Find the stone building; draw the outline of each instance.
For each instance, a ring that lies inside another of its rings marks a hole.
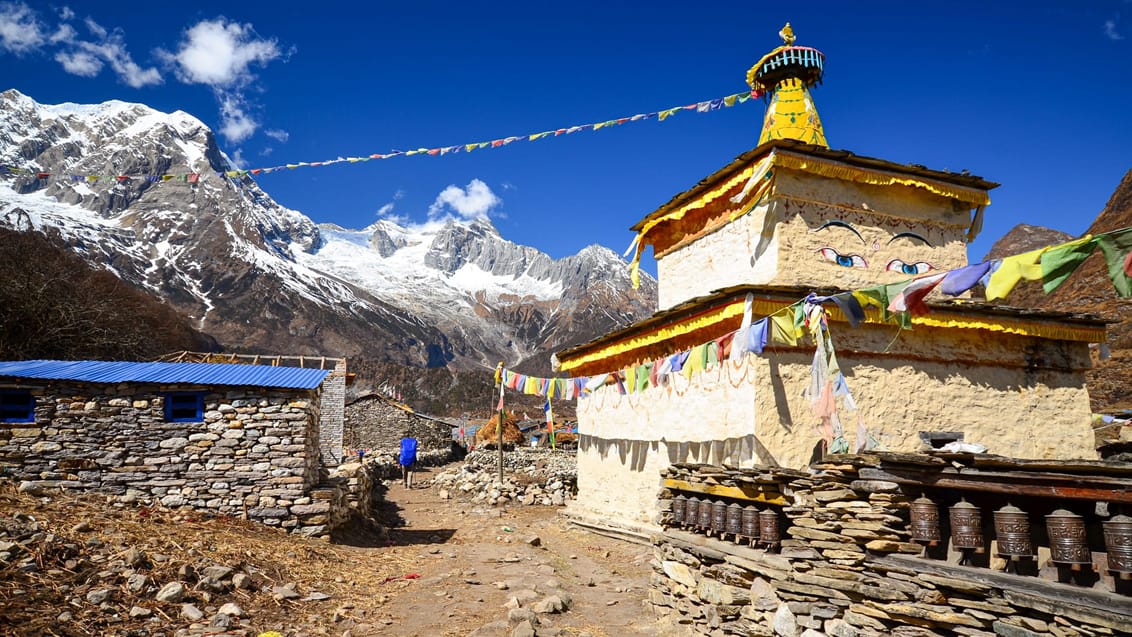
[[[168,356],[163,360],[170,362],[238,363],[243,364],[279,366],[329,370],[329,375],[323,380],[320,401],[319,446],[323,467],[333,467],[343,462],[343,435],[346,386],[352,379],[352,374],[348,373],[346,359],[321,356],[301,356],[240,354],[228,353],[203,353],[186,351]]]
[[[418,458],[423,462],[430,460],[445,462],[451,459],[454,445],[453,431],[454,425],[443,420],[415,412],[405,404],[378,393],[370,393],[358,397],[345,405],[345,434],[344,439],[347,450],[368,449],[373,453],[387,452],[396,453],[399,449],[401,439],[406,431],[418,441]]]
[[[656,530],[658,475],[673,462],[802,468],[835,448],[880,448],[908,452],[955,439],[986,445],[993,453],[1023,458],[1096,458],[1084,374],[1091,365],[1087,346],[1105,340],[1105,324],[1094,317],[1028,311],[973,301],[966,294],[946,301],[935,292],[918,311],[901,315],[908,330],[894,323],[886,302],[856,317],[829,303],[827,336],[857,409],[841,412],[844,422],[817,419],[805,391],[814,381],[815,346],[795,334],[773,334],[762,353],[729,359],[722,355],[728,335],[762,317],[794,319],[798,301],[813,293],[826,297],[870,286],[882,286],[968,266],[967,243],[977,235],[993,183],[974,176],[900,164],[829,149],[808,88],[820,80],[824,57],[814,49],[789,45],[771,51],[747,76],[755,94],[764,93],[770,100],[759,144],[636,223],[638,252],[652,245],[658,268],[659,312],[634,325],[556,354],[557,368],[573,375],[614,379],[579,401],[578,498],[568,511],[576,523],[640,537]],[[703,360],[693,371],[671,375],[664,386],[626,382],[655,372],[665,359],[702,345]]]
[[[255,365],[204,363],[148,363],[85,361],[21,361],[0,363],[0,469],[25,491],[95,491],[117,495],[129,501],[153,501],[169,507],[183,506],[246,518],[312,535],[328,534],[332,507],[325,494],[320,495],[319,402],[329,370]]]

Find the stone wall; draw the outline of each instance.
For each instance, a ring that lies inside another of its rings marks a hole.
[[[0,425],[0,468],[26,491],[82,490],[110,493],[127,502],[151,503],[169,507],[186,506],[225,515],[241,516],[300,533],[322,536],[328,533],[331,504],[324,504],[319,498],[334,500],[333,494],[312,495],[320,470],[318,443],[319,391],[254,389],[205,390],[203,422],[165,422],[163,392],[201,390],[197,387],[126,384],[112,385],[55,382],[43,384],[31,392],[36,396],[35,423]]]
[[[323,466],[335,466],[343,461],[343,449],[345,413],[346,361],[339,358],[334,369],[323,382],[320,404],[321,419],[319,429],[319,445]]]
[[[1127,588],[1112,579],[1090,588],[921,558],[922,546],[909,541],[909,503],[913,498],[893,482],[862,479],[850,465],[823,465],[811,473],[783,471],[767,467],[735,473],[718,467],[673,466],[665,477],[693,490],[686,495],[735,502],[775,513],[780,542],[772,546],[750,544],[747,538],[679,525],[670,505],[674,491],[662,490],[661,505],[665,531],[654,538],[656,554],[648,601],[659,615],[688,634],[781,636],[791,637],[911,635],[948,635],[1024,637],[1131,634],[1132,606]],[[750,497],[742,499],[717,497],[742,491]]]
[[[345,445],[348,450],[369,449],[370,454],[399,451],[401,440],[405,431],[418,440],[418,457],[443,455],[446,463],[453,450],[452,426],[417,414],[392,400],[375,394],[356,399],[345,407]]]

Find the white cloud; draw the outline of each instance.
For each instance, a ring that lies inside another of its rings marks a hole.
[[[268,146],[263,148],[260,152],[260,156],[267,157],[271,155],[274,151],[273,147]]]
[[[269,129],[264,131],[265,135],[282,143],[288,142],[289,137],[289,133],[286,131],[275,129]]]
[[[118,30],[107,30],[89,17],[84,20],[85,26],[93,37],[89,40],[82,40],[75,29],[69,24],[60,24],[49,38],[51,43],[58,45],[63,49],[55,54],[54,59],[60,63],[66,72],[84,77],[95,77],[107,64],[122,82],[134,88],[158,84],[162,82],[160,72],[155,68],[143,68],[137,64],[127,50],[122,32]]]
[[[48,39],[51,44],[58,44],[73,41],[78,35],[75,29],[70,24],[62,23],[57,27],[55,31]]]
[[[103,64],[98,58],[88,53],[79,51],[68,53],[60,52],[55,55],[54,59],[59,62],[67,73],[84,77],[94,77],[101,71]]]
[[[1119,41],[1124,39],[1124,37],[1121,33],[1117,31],[1117,19],[1108,19],[1104,25],[1104,32],[1107,38],[1114,41]]]
[[[243,169],[247,165],[241,149],[237,148],[234,152],[229,158],[234,168],[239,169]]]
[[[176,77],[185,84],[201,84],[211,88],[219,104],[221,118],[219,133],[232,143],[239,143],[254,135],[260,124],[242,91],[257,79],[251,69],[256,65],[263,66],[284,56],[276,40],[259,38],[252,25],[231,22],[221,17],[213,20],[203,20],[186,29],[178,49],[174,52],[159,50],[157,55],[173,67]],[[273,130],[266,133],[276,141],[285,142],[289,136],[285,131]]]
[[[31,52],[41,47],[46,42],[45,28],[28,5],[22,2],[2,2],[0,6],[0,50],[19,55]]]
[[[239,143],[251,137],[255,132],[259,124],[247,111],[247,106],[239,94],[218,92],[217,97],[220,102],[220,109],[221,121],[220,132],[225,138],[234,143]]]
[[[488,217],[492,211],[502,204],[502,200],[482,181],[474,178],[468,185],[466,190],[452,184],[440,192],[428,211],[429,220],[435,220],[455,212],[458,217],[465,220]]]
[[[61,20],[68,21],[74,19],[75,15],[74,11],[67,6],[63,6],[59,11],[59,16]]]
[[[215,20],[204,20],[189,28],[185,33],[179,48],[175,53],[159,52],[163,57],[174,65],[178,78],[185,83],[206,85],[216,88],[228,88],[245,86],[255,78],[250,69],[253,64],[265,65],[283,55],[276,41],[258,38],[250,24],[240,24],[219,18]]]

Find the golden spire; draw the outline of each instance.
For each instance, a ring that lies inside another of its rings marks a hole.
[[[793,31],[789,22],[787,22],[783,29],[779,31],[779,35],[787,47],[792,47],[795,41],[795,37]]]
[[[759,144],[775,139],[793,139],[812,144],[828,147],[821,123],[809,91],[810,87],[821,82],[823,74],[824,56],[820,51],[807,47],[794,47],[795,37],[789,22],[778,32],[785,44],[768,53],[747,72],[747,80],[755,95],[770,95]]]

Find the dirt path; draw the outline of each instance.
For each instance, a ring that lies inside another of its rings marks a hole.
[[[426,486],[431,473],[418,473],[418,486],[408,491],[397,482],[388,489],[383,518],[403,521],[384,538],[389,548],[361,550],[358,559],[380,559],[386,552],[411,561],[413,570],[389,582],[389,595],[369,624],[350,634],[515,636],[588,635],[592,637],[658,635],[654,615],[644,606],[652,554],[651,547],[626,543],[566,527],[557,507],[519,506],[500,509],[440,498],[436,489]],[[558,605],[556,599],[569,608],[556,612],[544,612]],[[528,631],[524,621],[530,622],[535,632]]]

